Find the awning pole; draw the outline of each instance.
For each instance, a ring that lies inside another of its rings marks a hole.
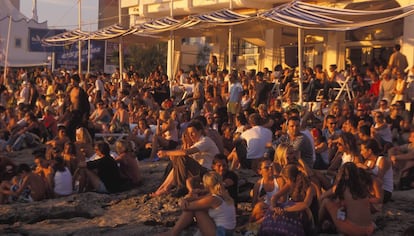
[[[8,55],[9,51],[9,46],[11,31],[12,16],[9,16],[9,20],[8,33],[6,47],[5,57],[4,66],[4,76],[3,80],[4,79],[3,83],[7,82],[6,81],[7,71]]]
[[[87,72],[89,75],[90,71],[90,66],[91,50],[91,41],[92,40],[88,39],[88,54],[87,58],[88,56],[87,67]]]
[[[123,44],[122,35],[119,40],[119,59],[120,79],[120,83],[123,79],[123,63],[124,65],[123,58],[123,47],[122,42]],[[121,5],[121,1],[119,0],[118,3],[118,21],[119,25],[122,25],[122,16]]]
[[[303,31],[299,26],[298,31],[298,69],[299,71],[298,76],[299,94],[299,100],[298,102],[301,106],[303,103],[303,87],[302,80],[303,62],[303,48],[302,50],[303,44]]]
[[[78,42],[78,73],[81,78],[82,78],[82,43],[80,39]],[[82,30],[81,19],[81,0],[79,0],[78,3],[79,3],[78,10],[78,26],[80,31]]]
[[[175,45],[174,38],[174,34],[172,30],[170,32],[168,43],[167,62],[167,75],[169,79],[170,89],[170,96],[174,95],[173,94],[172,90],[172,86],[174,79],[174,43]],[[170,17],[173,18],[173,0],[170,0]]]
[[[231,72],[232,70],[232,61],[233,57],[232,56],[232,26],[229,26],[228,39],[228,71]],[[230,0],[229,3],[229,8],[231,11],[233,7],[232,4],[232,0]]]

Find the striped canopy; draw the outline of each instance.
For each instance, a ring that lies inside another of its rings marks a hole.
[[[106,40],[133,34],[145,37],[164,32],[173,31],[181,29],[190,29],[194,26],[203,24],[209,27],[241,24],[248,21],[259,20],[264,20],[273,22],[284,25],[305,29],[313,29],[343,31],[384,23],[395,20],[414,14],[414,4],[406,6],[383,10],[361,10],[341,9],[310,4],[299,1],[293,1],[252,16],[239,14],[228,9],[224,9],[212,12],[195,15],[191,15],[182,19],[175,19],[171,17],[166,17],[152,20],[127,28],[116,24],[90,33],[77,30],[67,32],[44,39],[42,44],[55,46],[70,44],[80,40]]]

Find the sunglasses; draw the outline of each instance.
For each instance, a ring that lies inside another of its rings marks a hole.
[[[267,165],[261,168],[264,169],[269,170],[270,169],[274,166],[271,164],[272,165]]]

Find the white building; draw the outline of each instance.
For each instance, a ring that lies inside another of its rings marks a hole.
[[[304,30],[303,38],[304,44],[304,61],[308,67],[321,64],[326,68],[331,64],[337,64],[340,69],[344,69],[346,64],[362,64],[376,61],[383,62],[387,60],[392,51],[392,47],[397,43],[403,45],[401,50],[407,57],[411,66],[414,62],[414,30],[414,14],[402,19],[383,24],[370,26],[356,30],[342,32],[318,30]],[[268,23],[252,23],[237,25],[232,28],[232,49],[233,67],[261,70],[265,67],[271,69],[278,64],[297,65],[297,58],[298,32],[296,28]],[[228,8],[243,14],[254,14],[291,1],[281,0],[134,0],[121,0],[121,7],[129,9],[130,25],[135,25],[147,20],[170,16],[177,18],[182,18],[186,16]],[[170,56],[179,61],[174,68],[170,68],[169,72],[176,71],[177,67],[187,63],[184,51],[194,49],[188,49],[187,37],[206,37],[206,41],[211,47],[212,53],[216,55],[222,68],[226,68],[229,63],[228,56],[229,35],[227,27],[217,27],[181,32],[174,32],[173,39],[169,41],[170,47],[174,52]],[[347,9],[370,10],[381,10],[414,4],[414,0],[324,0],[320,1],[302,1],[325,6]]]
[[[43,65],[48,65],[48,53],[44,52],[36,52],[30,51],[29,44],[29,32],[30,28],[43,29],[47,29],[47,22],[38,23],[37,19],[36,1],[33,1],[33,14],[31,18],[24,15],[18,10],[19,3],[18,1],[2,0],[0,3],[0,67],[4,67],[5,61],[7,56],[7,67],[25,67]],[[7,41],[9,47],[7,51]],[[11,18],[11,24],[9,23]],[[9,31],[9,25],[11,26]]]

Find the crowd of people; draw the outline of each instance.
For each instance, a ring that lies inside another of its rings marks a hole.
[[[34,167],[24,164],[17,165],[5,154],[0,159],[0,203],[29,202],[89,191],[104,193],[116,193],[140,186],[145,177],[141,174],[139,161],[156,161],[166,158],[169,162],[160,187],[151,193],[151,197],[161,197],[167,194],[183,199],[179,202],[183,212],[176,224],[166,235],[177,235],[195,220],[202,235],[232,235],[236,225],[236,212],[238,200],[238,172],[242,169],[250,169],[260,177],[251,190],[252,210],[248,227],[262,235],[277,235],[292,231],[296,235],[314,235],[321,232],[337,232],[349,235],[371,235],[375,229],[371,216],[391,200],[393,189],[414,189],[414,67],[408,68],[407,60],[397,44],[388,64],[355,65],[338,72],[336,65],[331,65],[328,72],[320,65],[305,68],[303,73],[277,65],[272,72],[266,68],[262,72],[220,70],[214,55],[204,70],[185,71],[180,69],[174,78],[169,79],[160,66],[146,77],[139,76],[132,65],[125,73],[118,69],[111,75],[101,73],[79,74],[75,70],[52,72],[45,68],[31,72],[21,69],[14,71],[7,68],[0,82],[0,149],[5,153],[42,146],[33,150]],[[349,83],[353,96],[351,100],[335,99],[343,81]],[[298,80],[304,84],[304,104],[294,103],[298,98]]]

